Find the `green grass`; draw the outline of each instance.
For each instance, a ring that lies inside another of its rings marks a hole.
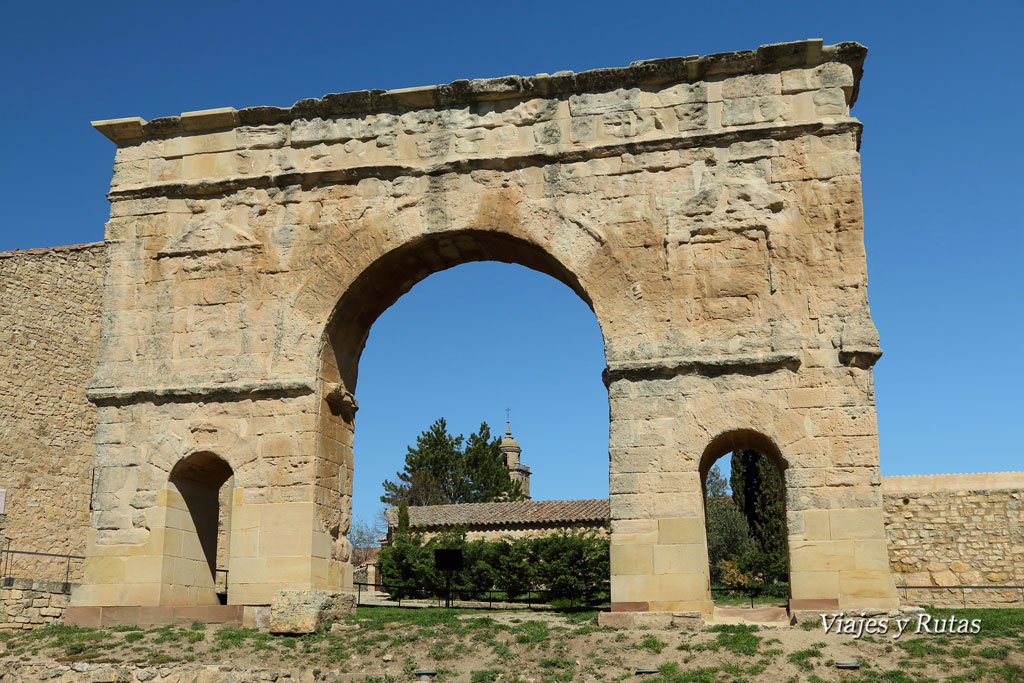
[[[515,636],[515,642],[522,644],[536,644],[545,642],[549,639],[550,635],[548,624],[544,622],[534,621],[530,621],[516,626],[514,630]]]
[[[230,662],[246,655],[269,665],[310,667],[314,665],[377,674],[370,682],[410,681],[410,665],[459,668],[475,683],[526,683],[527,677],[538,683],[569,683],[575,680],[614,683],[632,678],[632,666],[655,657],[676,660],[642,683],[728,683],[761,681],[776,663],[787,661],[799,668],[798,682],[817,683],[834,675],[834,662],[823,657],[824,639],[789,655],[776,633],[750,625],[716,625],[701,633],[676,632],[662,640],[667,631],[614,629],[595,625],[596,613],[580,611],[559,615],[555,620],[533,621],[527,613],[496,618],[496,612],[436,609],[362,608],[346,622],[360,625],[360,629],[333,634],[326,630],[300,637],[273,635],[252,629],[194,624],[184,627],[88,629],[54,626],[0,636],[7,646],[2,660],[55,657],[70,661],[180,662],[210,657],[212,661]],[[1017,630],[1022,617],[1015,610],[945,610],[937,617],[982,618],[981,640],[969,635],[930,635],[862,644],[877,668],[841,673],[843,683],[927,683],[940,670],[942,679],[957,683],[980,681],[1024,682],[1024,674],[1015,655],[1024,648],[1024,630]],[[379,657],[388,652],[409,671],[398,671],[395,679],[380,675]],[[455,666],[465,655],[479,658],[478,670]],[[995,640],[989,639],[989,624],[997,634]],[[459,674],[451,670],[448,683]]]
[[[503,671],[500,669],[486,669],[482,670],[475,670],[470,673],[470,683],[493,683]]]
[[[723,624],[713,626],[707,630],[717,633],[716,641],[718,645],[738,654],[752,656],[757,654],[758,645],[762,638],[753,634],[759,629],[756,625],[732,625]]]
[[[994,637],[1008,637],[1015,638],[1024,633],[1024,609],[1016,608],[977,608],[959,609],[926,607],[927,613],[937,619],[947,618],[953,616],[958,620],[963,619],[970,621],[976,619],[980,620],[981,631],[978,635],[987,639]]]
[[[787,660],[795,665],[803,671],[809,671],[813,669],[814,665],[812,659],[821,657],[822,653],[816,648],[811,648],[793,652],[788,655]]]
[[[653,635],[649,635],[637,643],[635,646],[640,649],[644,649],[656,654],[660,653],[668,645]]]
[[[906,652],[909,657],[918,658],[933,657],[946,654],[947,650],[934,642],[926,636],[918,638],[914,638],[907,640],[901,639],[897,644]]]
[[[682,670],[677,662],[670,662],[659,666],[659,675],[644,679],[645,683],[719,683],[719,673],[723,669],[719,667],[706,667]]]

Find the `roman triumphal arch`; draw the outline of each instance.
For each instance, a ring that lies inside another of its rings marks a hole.
[[[405,291],[431,273],[472,260],[516,262],[559,278],[591,307],[603,331],[609,404],[613,612],[710,611],[701,463],[740,436],[771,452],[784,469],[793,609],[892,607],[897,604],[886,551],[871,367],[882,353],[868,307],[858,150],[862,125],[851,115],[866,50],[853,42],[827,46],[813,39],[729,54],[644,61],[621,68],[454,82],[443,86],[326,95],[284,108],[214,109],[153,120],[115,119],[93,124],[118,145],[110,196],[100,358],[88,395],[98,408],[92,526],[77,607],[191,607],[217,602],[215,554],[226,558],[228,604],[266,606],[282,590],[346,590],[352,583],[346,534],[350,518],[358,359],[373,320]]]

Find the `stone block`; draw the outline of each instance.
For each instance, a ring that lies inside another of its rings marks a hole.
[[[612,575],[648,575],[653,573],[653,546],[647,545],[621,545],[617,544],[610,547],[610,563]]]
[[[884,570],[888,569],[890,561],[888,544],[886,540],[861,539],[854,542],[855,568],[859,570]]]
[[[884,531],[883,510],[880,506],[871,508],[854,508],[834,509],[830,511],[829,518],[831,536],[833,540],[856,539],[872,539],[881,540],[885,538]]]
[[[650,599],[665,602],[690,602],[706,600],[709,580],[706,568],[702,572],[689,574],[665,574],[658,576],[658,592]]]
[[[235,130],[221,132],[175,136],[164,141],[163,156],[169,158],[190,155],[229,151],[235,149],[237,145]]]
[[[708,561],[706,546],[702,544],[681,544],[677,545],[658,545],[653,547],[653,570],[655,574],[698,574],[706,570]]]
[[[885,569],[879,570],[856,570],[839,572],[839,593],[841,604],[853,606],[858,604],[867,599],[873,599],[892,602],[893,607],[898,606],[895,586],[890,573]]]
[[[659,544],[670,545],[682,544],[701,545],[705,544],[706,532],[702,517],[685,517],[683,518],[663,518],[658,520],[658,536]]]
[[[271,605],[269,627],[270,631],[274,633],[299,634],[316,632],[317,628],[331,621],[341,619],[355,612],[355,596],[349,593],[341,593],[325,591],[293,591],[288,590],[277,592]]]
[[[856,568],[854,541],[840,541],[791,541],[789,551],[791,571],[821,571],[847,569],[851,570]]]
[[[791,597],[795,600],[820,599],[835,599],[839,594],[839,571],[796,571],[790,570]]]

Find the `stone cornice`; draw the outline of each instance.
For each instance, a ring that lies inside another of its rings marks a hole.
[[[1008,490],[1024,490],[1024,471],[1003,471],[999,472],[961,473],[922,475],[888,475],[882,477],[882,490],[884,495],[893,496],[915,493],[945,493],[963,491]]]
[[[315,382],[307,379],[279,379],[232,382],[228,383],[187,384],[143,387],[92,387],[87,392],[87,398],[93,403],[100,406],[129,404],[147,402],[191,401],[199,399],[210,400],[237,400],[245,398],[293,396],[310,394],[315,391]]]
[[[799,351],[777,351],[773,352],[738,354],[708,355],[610,362],[604,371],[603,378],[606,386],[619,379],[649,379],[689,373],[713,375],[737,372],[743,373],[768,372],[786,368],[795,368],[801,364],[801,356]]]
[[[395,164],[371,164],[313,171],[299,171],[276,174],[244,175],[188,181],[158,182],[126,186],[110,191],[107,196],[111,201],[157,197],[175,198],[207,196],[234,192],[248,188],[283,187],[297,185],[306,187],[324,183],[357,182],[364,178],[391,179],[404,176],[413,177],[439,175],[455,172],[462,173],[478,170],[503,170],[560,163],[571,163],[593,159],[697,147],[725,145],[735,142],[769,139],[789,139],[805,135],[860,134],[863,126],[857,119],[844,117],[825,121],[811,121],[782,124],[764,123],[709,132],[703,131],[597,146],[576,146],[549,152],[535,152],[517,155],[472,156],[425,165]]]
[[[448,84],[392,90],[353,91],[300,100],[290,107],[259,106],[242,109],[224,108],[197,111],[146,121],[139,117],[95,121],[92,125],[112,141],[129,142],[150,137],[163,137],[189,132],[208,131],[240,125],[265,125],[309,118],[396,111],[422,108],[459,106],[487,101],[525,99],[675,82],[683,82],[741,74],[772,72],[784,69],[815,66],[828,62],[840,62],[850,65],[854,75],[854,86],[849,105],[855,102],[867,49],[858,43],[846,42],[824,46],[820,38],[802,41],[764,45],[757,49],[700,56],[679,57],[636,61],[626,67],[604,68],[575,73],[568,71],[524,77],[508,76],[487,79],[457,80]]]

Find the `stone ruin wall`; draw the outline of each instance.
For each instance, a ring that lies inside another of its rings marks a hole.
[[[93,406],[85,399],[85,388],[96,364],[104,246],[96,244],[0,253],[0,277],[5,295],[0,299],[0,367],[3,371],[0,395],[0,487],[7,489],[8,532],[13,549],[83,554],[88,521],[95,416]],[[890,563],[898,585],[1024,585],[1024,473],[883,477],[885,524],[888,535]],[[17,557],[12,568],[17,585],[0,590],[1,628],[26,628],[59,619],[67,600],[59,588],[64,564],[60,561]],[[945,591],[899,591],[911,601],[955,605],[1006,604],[1022,604],[1021,591],[959,589]],[[501,531],[505,535],[536,535],[536,531]],[[80,565],[73,562],[71,580],[76,582]],[[30,575],[43,580],[23,585]],[[227,558],[217,558],[223,569]]]
[[[0,488],[6,489],[7,535],[12,550],[84,555],[88,526],[96,418],[96,408],[86,399],[86,388],[97,364],[105,246],[101,243],[0,253],[0,463]],[[13,555],[8,575],[64,582],[66,566],[65,560]],[[81,569],[81,561],[72,562],[72,582]]]
[[[891,566],[901,598],[911,602],[951,606],[1024,605],[1024,589],[976,589],[924,590],[902,589],[901,586],[952,586],[973,585],[1024,586],[1024,472],[1000,472],[979,474],[883,476],[883,495]]]

